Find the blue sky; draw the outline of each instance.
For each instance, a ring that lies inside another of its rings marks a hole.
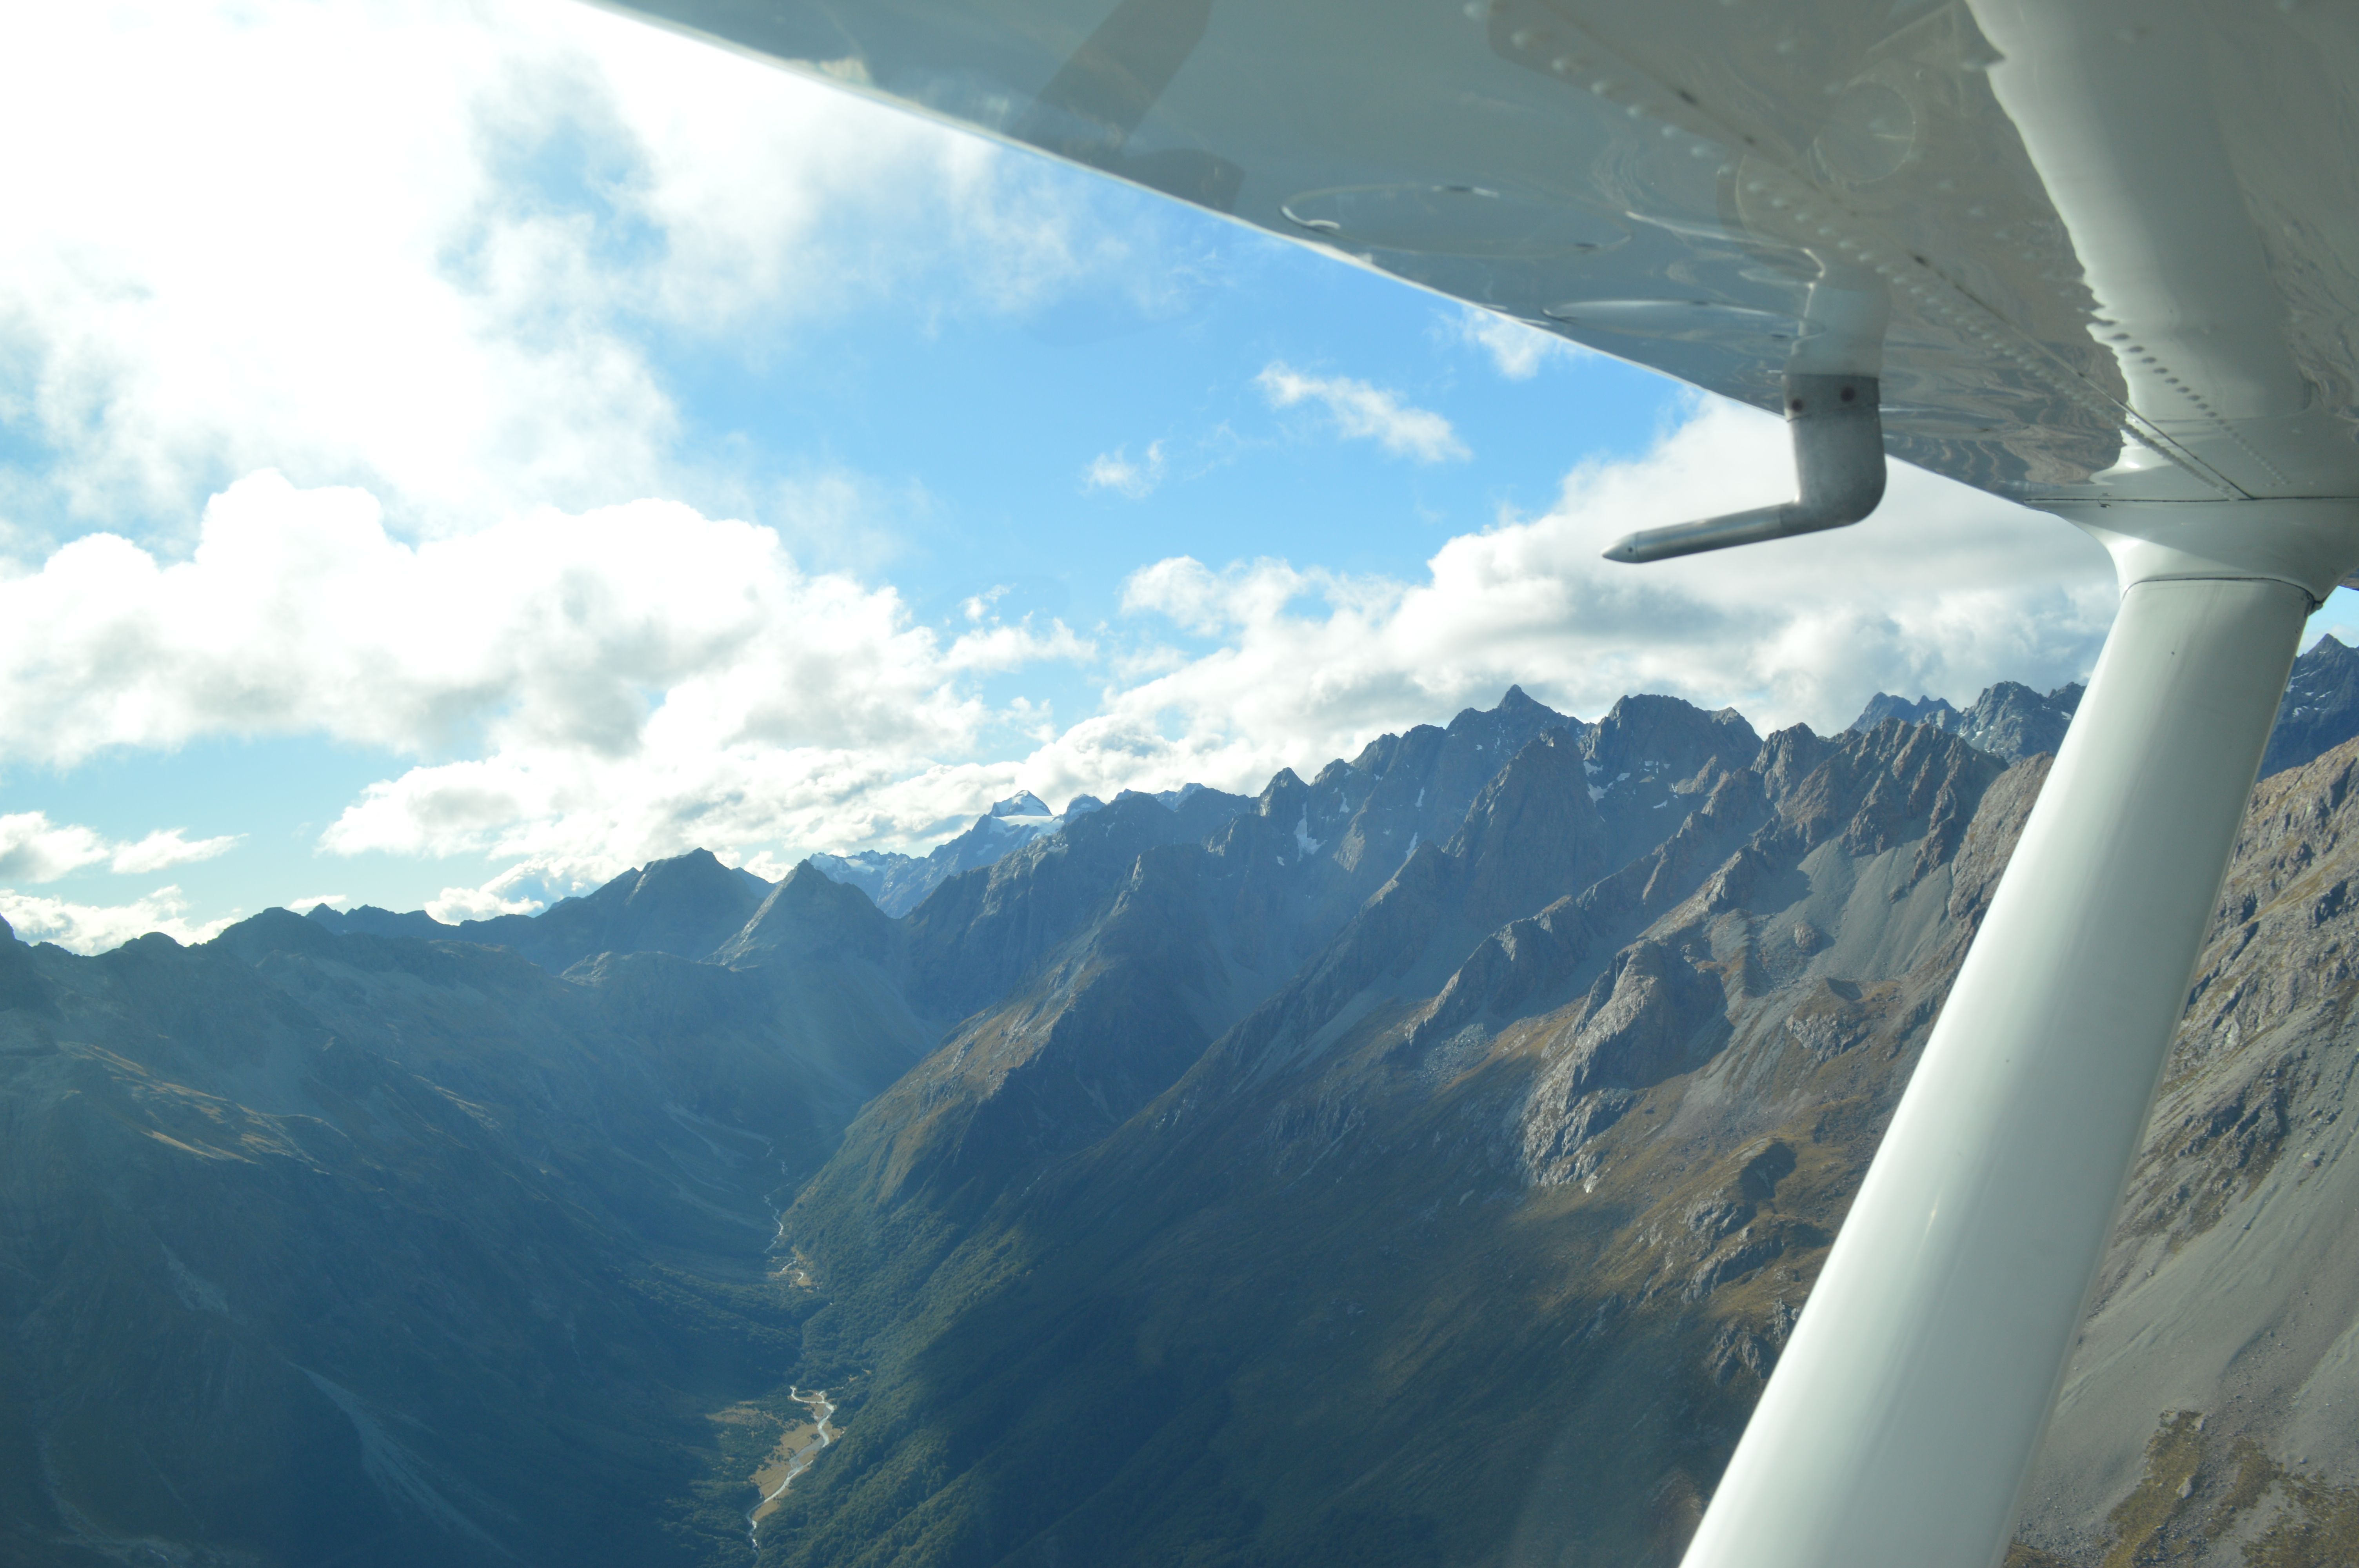
[[[918,849],[1019,785],[1049,797],[1200,780],[1240,789],[1522,685],[1584,717],[1640,688],[1742,707],[1759,722],[1840,726],[1875,688],[1968,697],[1995,677],[2053,684],[2084,671],[2111,612],[2102,557],[2066,528],[1918,474],[1897,480],[1886,515],[1840,543],[1619,577],[1594,551],[1626,528],[1753,503],[1788,481],[1775,422],[1222,221],[570,4],[288,3],[55,16],[0,74],[0,132],[61,150],[28,175],[0,263],[1,911],[23,932],[91,949],[151,926],[196,936],[245,912],[321,895],[459,915],[531,906],[697,843],[773,876],[811,849]]]

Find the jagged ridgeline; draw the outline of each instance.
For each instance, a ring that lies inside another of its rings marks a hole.
[[[652,864],[545,914],[451,927],[386,911],[265,914],[198,948],[151,936],[94,959],[0,940],[0,1563],[820,1564],[1671,1563],[1801,1304],[2047,770],[2040,727],[2074,696],[1999,687],[1966,712],[1917,703],[1830,739],[1646,697],[1582,723],[1521,694],[1245,797],[1200,789],[1049,806],[1020,795],[929,857],[814,860],[773,887],[701,853]],[[2277,739],[2299,765],[2263,783],[2026,1530],[2027,1561],[2339,1562],[2359,1505],[2343,1329],[2359,1314],[2358,1161],[2343,1157],[2359,850],[2351,796],[2354,658],[2331,641],[2305,657]]]

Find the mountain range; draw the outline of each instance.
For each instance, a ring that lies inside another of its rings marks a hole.
[[[1927,725],[1961,737],[1977,748],[2011,762],[2057,750],[2085,688],[2073,682],[2044,695],[2017,682],[1997,682],[1963,710],[1939,697],[1905,698],[1879,692],[1872,697],[1851,729],[1863,730],[1888,719]],[[2359,655],[2329,633],[2297,658],[2259,773],[2263,778],[2302,765],[2359,734]]]
[[[929,857],[807,862],[774,886],[701,852],[653,863],[539,914],[450,925],[379,910],[268,912],[193,948],[156,935],[91,959],[0,939],[0,1563],[955,1564],[1673,1563],[1799,1309],[2037,793],[2076,692],[1997,687],[1967,710],[1884,697],[1832,738],[1638,696],[1584,723],[1521,693],[1240,796],[1203,788],[1066,806],[1019,795]],[[2358,1172],[2341,1119],[2355,967],[2359,659],[2329,638],[2302,658],[2234,862],[2157,1118],[2026,1516],[2018,1562],[2334,1562],[2359,1515],[2359,1448],[2331,1412],[2359,1392],[2343,1334],[2359,1316]],[[834,1441],[794,1468],[820,1388]]]

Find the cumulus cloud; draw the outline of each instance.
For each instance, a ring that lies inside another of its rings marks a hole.
[[[102,952],[148,933],[159,932],[184,945],[210,940],[236,918],[234,914],[195,922],[187,917],[187,902],[177,886],[167,886],[132,903],[112,905],[88,904],[0,890],[0,914],[21,942],[49,942],[82,955]]]
[[[1218,644],[1108,697],[1105,707],[1025,760],[1022,782],[1043,794],[1120,783],[1154,789],[1193,779],[1230,788],[1255,788],[1278,766],[1306,767],[1353,752],[1376,734],[1494,701],[1510,683],[1562,709],[1593,719],[1626,692],[1666,692],[1713,708],[1734,704],[1764,729],[1798,721],[1840,730],[1877,689],[1967,698],[2001,677],[2053,685],[2085,675],[2114,611],[2115,589],[2103,552],[2066,524],[1898,465],[1881,512],[1855,529],[1636,568],[1601,561],[1597,552],[1626,530],[1734,510],[1791,483],[1785,431],[1774,416],[1701,397],[1647,454],[1575,469],[1549,511],[1448,541],[1419,581],[1344,575],[1265,559],[1213,568],[1183,557],[1141,568],[1125,586],[1125,608]]]
[[[1255,379],[1272,408],[1287,408],[1310,401],[1324,408],[1344,438],[1375,440],[1389,453],[1428,463],[1472,457],[1446,416],[1405,403],[1397,394],[1352,378],[1306,376],[1280,362],[1271,362]]]
[[[1459,341],[1488,354],[1497,373],[1510,380],[1530,380],[1546,363],[1579,360],[1592,352],[1582,345],[1525,322],[1469,305],[1444,318],[1449,332]]]
[[[1125,446],[1093,458],[1083,472],[1083,487],[1086,491],[1111,490],[1130,499],[1142,499],[1158,486],[1165,473],[1164,442],[1159,439],[1149,444],[1142,459],[1135,462],[1128,458]]]
[[[802,572],[770,528],[708,518],[678,503],[643,502],[583,514],[527,513],[468,535],[409,544],[389,535],[375,499],[356,489],[300,490],[273,472],[234,484],[206,506],[191,556],[172,563],[114,535],[90,535],[56,551],[38,570],[0,582],[0,758],[69,765],[109,746],[170,747],[204,734],[309,733],[416,753],[477,742],[506,752],[625,757],[650,744],[957,748],[987,716],[951,677],[1085,654],[1088,645],[1061,624],[980,622],[950,640],[914,624],[897,595],[842,575]]]
[[[549,867],[534,864],[513,868],[484,888],[446,887],[438,897],[426,903],[425,911],[434,919],[452,925],[506,914],[532,914],[546,907],[550,899],[527,893],[516,897],[501,891],[521,883],[542,884],[548,877]]]
[[[919,849],[1020,786],[1053,798],[1193,782],[1255,790],[1278,767],[1311,768],[1376,736],[1496,700],[1508,684],[1587,719],[1631,691],[1738,707],[1764,729],[1799,720],[1838,730],[1876,689],[1966,698],[1999,677],[2052,685],[2086,674],[2115,604],[2103,553],[2063,524],[1902,467],[1877,517],[1852,530],[1636,568],[1603,562],[1597,552],[1623,531],[1752,504],[1791,480],[1783,427],[1774,416],[1700,397],[1647,454],[1573,470],[1550,508],[1447,541],[1418,579],[1349,575],[1278,560],[1151,562],[1125,582],[1120,622],[1086,639],[1059,622],[1002,621],[990,593],[966,602],[953,630],[919,625],[893,589],[801,568],[773,531],[664,503],[521,516],[466,537],[408,544],[390,537],[370,496],[255,475],[215,498],[188,560],[167,564],[125,541],[93,535],[0,587],[0,742],[11,759],[60,764],[111,746],[169,746],[208,733],[316,732],[419,758],[353,799],[320,840],[330,853],[490,857],[506,868],[481,888],[451,887],[429,907],[445,920],[535,909],[653,857],[704,847],[773,875],[813,849]],[[17,881],[103,859],[218,852],[175,834],[120,846],[70,826],[9,818]],[[1097,712],[1060,726],[1032,702],[984,698],[985,679],[1042,662],[1093,668],[1110,676]]]
[[[191,841],[181,828],[155,831],[136,841],[112,841],[86,826],[52,823],[44,811],[0,815],[0,882],[43,882],[56,880],[83,867],[103,862],[115,873],[145,875],[174,866],[210,859],[227,851],[240,840],[236,835]]]
[[[1128,246],[1054,170],[928,122],[589,6],[446,0],[330,7],[298,0],[199,0],[195,3],[43,7],[15,16],[0,69],[0,142],[42,155],[16,160],[0,248],[0,411],[40,461],[5,471],[19,515],[168,521],[221,478],[274,466],[305,481],[365,484],[411,526],[448,531],[525,504],[590,505],[716,482],[681,470],[671,455],[681,420],[648,344],[703,341],[735,350],[853,304],[917,292],[935,313],[1024,310],[1082,276],[1128,276]]]
[[[13,883],[49,881],[108,857],[109,847],[102,836],[80,825],[53,825],[43,812],[0,815],[0,879]]]
[[[466,535],[412,544],[388,535],[375,500],[356,489],[302,490],[269,472],[235,483],[207,506],[190,558],[171,563],[114,535],[90,535],[56,551],[39,569],[0,581],[0,760],[67,766],[111,747],[168,748],[205,735],[313,734],[431,759],[364,792],[325,832],[330,851],[439,855],[478,850],[531,860],[539,891],[495,890],[495,903],[567,892],[652,855],[756,843],[826,844],[929,829],[971,809],[977,790],[1005,789],[1014,763],[966,770],[935,761],[971,755],[999,724],[1036,725],[1037,708],[992,708],[975,683],[1043,661],[1086,662],[1094,645],[1059,621],[1000,620],[979,597],[955,635],[917,623],[896,590],[801,568],[771,528],[707,517],[678,503],[644,502],[574,515],[538,511]],[[67,867],[114,855],[123,870],[153,869],[228,847],[166,833],[121,847],[39,819],[19,833],[27,865]]]

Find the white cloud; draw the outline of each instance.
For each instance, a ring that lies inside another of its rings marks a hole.
[[[149,932],[160,932],[185,945],[210,940],[236,918],[234,914],[195,923],[186,918],[187,902],[177,886],[167,886],[127,904],[92,905],[0,890],[0,914],[22,942],[50,942],[79,954],[103,952]]]
[[[1397,394],[1353,378],[1305,376],[1280,362],[1271,362],[1255,379],[1272,408],[1286,408],[1308,401],[1323,406],[1344,438],[1377,440],[1388,452],[1427,463],[1470,458],[1472,454],[1456,435],[1451,422],[1441,415],[1404,403]]]
[[[1500,374],[1511,380],[1529,380],[1547,363],[1577,361],[1592,353],[1587,348],[1540,328],[1473,306],[1463,306],[1444,319],[1458,341],[1487,353]]]
[[[192,841],[186,838],[182,829],[176,828],[150,833],[139,840],[116,846],[110,858],[110,869],[117,873],[144,875],[176,866],[212,859],[234,848],[243,838],[239,835],[223,836]]]
[[[1159,561],[1132,576],[1125,608],[1220,641],[1216,649],[1110,695],[1103,708],[1026,760],[1020,782],[1045,794],[1119,784],[1155,789],[1193,779],[1230,788],[1256,788],[1277,766],[1312,767],[1388,730],[1444,719],[1459,705],[1491,705],[1510,683],[1562,709],[1593,719],[1626,692],[1667,692],[1713,708],[1734,704],[1764,730],[1803,719],[1824,731],[1843,728],[1877,688],[1966,699],[2001,677],[2052,686],[2085,675],[2115,608],[2112,574],[2100,549],[2065,524],[1897,464],[1882,511],[1856,528],[1637,568],[1602,561],[1597,552],[1625,531],[1759,504],[1792,484],[1785,432],[1775,416],[1700,397],[1654,449],[1633,461],[1590,463],[1573,471],[1550,512],[1449,540],[1420,581],[1348,577],[1265,559],[1213,570],[1188,557]]]
[[[52,824],[43,812],[0,815],[0,879],[9,882],[38,882],[53,881],[79,868],[105,860],[112,849],[103,836],[83,826]]]
[[[1130,499],[1141,499],[1155,490],[1164,476],[1166,460],[1163,441],[1159,439],[1149,443],[1142,460],[1135,463],[1127,456],[1125,446],[1093,458],[1083,472],[1084,491],[1111,490]]]
[[[469,535],[409,544],[388,535],[373,498],[354,489],[300,490],[267,472],[234,484],[206,508],[190,557],[168,564],[127,540],[93,535],[59,550],[38,570],[0,582],[0,760],[69,765],[112,747],[169,748],[206,735],[312,734],[422,756],[447,755],[370,787],[325,832],[330,851],[440,855],[476,849],[530,860],[546,891],[561,894],[653,855],[757,843],[824,844],[930,828],[1006,793],[1013,762],[980,770],[938,767],[934,759],[969,755],[995,725],[1037,728],[1034,707],[990,708],[973,683],[1042,661],[1085,662],[1095,649],[1060,621],[1000,621],[979,596],[968,625],[953,637],[917,624],[894,589],[800,569],[770,528],[708,518],[679,503],[643,502],[578,515],[529,513]],[[27,817],[19,835],[27,866],[78,865],[118,854],[124,869],[152,869],[227,847],[163,833],[125,847]]]
[[[588,6],[436,0],[331,6],[293,0],[201,0],[197,3],[39,7],[13,16],[0,66],[0,144],[40,153],[14,160],[0,240],[0,418],[45,450],[38,468],[5,471],[17,516],[172,519],[222,476],[276,467],[308,483],[356,482],[381,496],[407,527],[448,531],[526,504],[590,505],[721,482],[681,472],[672,454],[681,418],[646,344],[701,341],[750,353],[814,316],[914,293],[932,314],[1027,309],[1082,276],[1129,275],[1127,246],[1070,195],[1071,178],[934,124]]]
[[[116,873],[146,875],[176,865],[212,859],[239,843],[238,835],[190,841],[179,828],[151,832],[137,841],[113,842],[86,826],[52,823],[43,811],[0,815],[0,882],[40,882],[53,881],[84,866],[106,861]]]
[[[1878,689],[1967,698],[1999,677],[2053,685],[2085,674],[2115,603],[2103,553],[2063,524],[1902,467],[1877,517],[1851,530],[1638,568],[1603,562],[1597,552],[1624,531],[1756,503],[1791,483],[1783,425],[1771,416],[1699,398],[1649,453],[1575,469],[1553,508],[1446,542],[1419,580],[1348,576],[1267,558],[1215,568],[1182,556],[1147,565],[1124,585],[1125,625],[1086,640],[1060,622],[1003,622],[978,594],[955,635],[917,624],[893,589],[801,569],[773,531],[662,503],[516,518],[468,537],[405,544],[387,535],[368,496],[255,475],[215,498],[190,559],[168,565],[125,541],[93,535],[0,587],[0,730],[18,760],[63,764],[109,746],[169,746],[207,734],[317,733],[421,758],[354,798],[321,839],[329,852],[488,856],[506,868],[482,888],[450,888],[429,907],[445,920],[536,908],[651,858],[700,847],[776,870],[811,849],[918,849],[1020,786],[1054,799],[1190,782],[1256,790],[1279,765],[1310,769],[1381,734],[1495,701],[1508,684],[1590,719],[1630,691],[1740,708],[1764,730],[1799,719],[1837,730]],[[1098,713],[1060,729],[1031,701],[985,702],[979,681],[1042,660],[1085,666],[1101,657],[1109,680]],[[167,834],[127,847],[40,818],[15,829],[16,876],[134,851],[190,855],[213,844]],[[1162,644],[1165,625],[1212,643],[1192,654]]]
[[[526,894],[522,896],[505,896],[501,889],[539,881],[540,867],[516,867],[484,888],[445,887],[440,896],[425,904],[426,911],[432,918],[449,925],[513,914],[532,914],[545,908],[549,900]]]
[[[549,510],[515,517],[469,535],[410,545],[389,536],[374,499],[359,490],[300,490],[267,472],[238,482],[207,506],[190,557],[168,564],[125,539],[93,534],[56,551],[39,570],[0,581],[0,758],[71,764],[109,746],[170,747],[205,734],[321,733],[342,741],[420,753],[483,741],[496,752],[627,756],[647,744],[941,747],[964,741],[987,715],[951,678],[1089,652],[1062,623],[980,623],[948,642],[912,623],[897,594],[841,575],[803,573],[769,528],[707,518],[676,503],[641,502],[572,517]]]

